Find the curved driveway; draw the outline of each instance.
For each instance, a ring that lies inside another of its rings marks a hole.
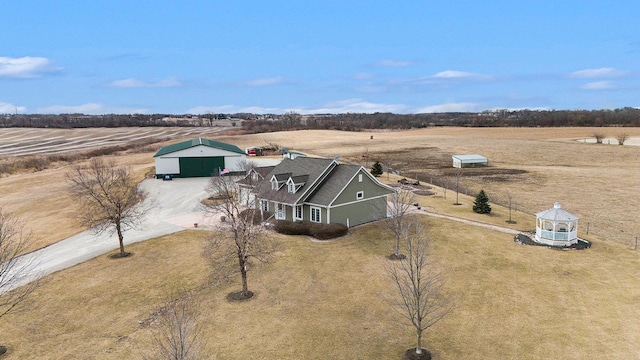
[[[194,223],[198,223],[198,228],[209,228],[213,219],[205,217],[200,208],[200,201],[207,196],[205,189],[209,178],[187,178],[168,181],[154,179],[146,179],[139,185],[148,194],[145,206],[152,206],[137,229],[129,229],[124,232],[124,241],[126,245],[177,232],[189,228],[194,228]],[[17,282],[13,284],[12,288],[25,284],[37,278],[75,265],[111,251],[119,247],[118,236],[108,231],[97,236],[92,230],[87,230],[64,240],[18,258],[24,264],[29,264],[31,271]]]

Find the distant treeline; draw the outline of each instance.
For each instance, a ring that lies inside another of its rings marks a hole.
[[[264,119],[245,121],[242,126],[247,132],[254,133],[301,129],[331,129],[351,131],[358,131],[366,129],[404,129],[440,126],[487,127],[594,127],[617,126],[640,126],[640,109],[627,107],[613,110],[523,110],[513,111],[507,110],[487,111],[479,113],[452,113],[402,114],[384,113],[364,114],[352,113],[332,115],[300,115],[293,113],[287,113],[277,119]]]
[[[289,112],[281,115],[229,114],[180,115],[162,114],[130,114],[126,115],[116,114],[99,115],[67,114],[52,115],[42,114],[20,114],[0,116],[0,127],[38,127],[61,128],[116,127],[131,127],[164,126],[169,127],[216,126],[219,120],[241,120],[243,130],[249,133],[254,133],[306,129],[331,129],[351,131],[359,131],[367,129],[404,129],[440,126],[487,127],[594,127],[629,126],[640,127],[640,109],[626,107],[621,109],[609,110],[499,110],[476,113],[451,112],[447,113],[407,114],[379,113],[370,114],[356,113],[317,115],[301,115],[294,112]]]
[[[199,116],[192,115],[148,114],[116,114],[96,115],[74,114],[16,114],[14,115],[4,115],[0,116],[0,127],[22,127],[45,128],[84,128],[107,127],[182,127],[205,126],[216,126],[216,121],[229,118],[226,114],[210,114]]]

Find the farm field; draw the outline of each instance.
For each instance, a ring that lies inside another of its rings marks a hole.
[[[449,221],[426,217],[435,255],[448,269],[448,288],[460,298],[456,310],[426,333],[426,345],[437,359],[531,359],[548,358],[581,359],[597,355],[612,359],[637,358],[640,339],[640,280],[640,252],[632,250],[639,228],[637,212],[640,207],[640,147],[597,144],[575,140],[590,138],[596,130],[613,138],[621,129],[591,128],[510,129],[437,128],[397,132],[304,131],[226,136],[219,134],[194,133],[177,136],[171,142],[201,136],[243,147],[273,144],[318,156],[333,157],[370,166],[376,159],[400,172],[399,176],[382,175],[381,180],[395,183],[402,176],[417,178],[422,182],[451,180],[451,154],[480,154],[489,158],[489,169],[466,169],[461,182],[469,195],[460,194],[461,206],[453,206],[456,191],[433,187],[437,195],[419,198],[420,204],[431,211],[505,226],[509,209],[492,203],[493,215],[477,215],[470,210],[475,192],[484,189],[492,200],[503,202],[509,194],[517,204],[512,229],[533,230],[535,213],[551,207],[555,201],[580,218],[580,236],[593,241],[593,248],[582,251],[553,251],[545,248],[516,245],[510,235]],[[134,257],[115,262],[104,256],[51,275],[34,296],[31,309],[0,320],[0,344],[9,345],[8,359],[140,358],[141,352],[149,346],[150,328],[147,323],[169,293],[191,289],[203,309],[201,323],[208,340],[204,348],[205,358],[230,359],[260,358],[271,359],[351,359],[355,358],[394,359],[414,343],[411,329],[400,325],[379,295],[389,288],[382,267],[391,246],[375,223],[354,229],[349,236],[332,242],[317,243],[301,237],[277,237],[284,247],[274,261],[249,274],[249,284],[258,296],[243,304],[228,303],[223,296],[238,285],[224,287],[204,286],[209,271],[201,256],[203,231],[187,231],[133,245]],[[21,216],[36,240],[36,249],[83,230],[73,220],[74,201],[65,193],[64,174],[71,165],[60,164],[45,170],[0,178],[0,206]],[[152,145],[147,152],[118,154],[117,160],[131,165],[141,179],[153,169],[153,151],[169,141]],[[623,129],[633,137],[640,137],[640,129]]]

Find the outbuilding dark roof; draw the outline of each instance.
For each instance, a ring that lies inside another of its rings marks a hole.
[[[163,147],[153,156],[156,157],[179,151],[187,149],[193,147],[202,145],[205,146],[218,149],[241,154],[246,154],[241,149],[234,145],[228,144],[198,137],[200,138],[189,140],[174,144]]]

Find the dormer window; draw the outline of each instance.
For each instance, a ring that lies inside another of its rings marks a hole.
[[[272,190],[278,190],[279,186],[278,185],[278,181],[276,179],[272,179],[271,183],[272,187]]]
[[[251,176],[252,176],[252,180],[255,182],[257,182],[259,180],[258,173],[254,171]]]
[[[288,182],[288,192],[291,193],[295,193],[296,189],[296,187],[294,183],[292,182]]]
[[[288,187],[288,192],[291,193],[295,193],[302,187],[303,187],[308,177],[307,175],[302,175],[300,176],[296,176],[290,177],[288,178],[286,183]]]

